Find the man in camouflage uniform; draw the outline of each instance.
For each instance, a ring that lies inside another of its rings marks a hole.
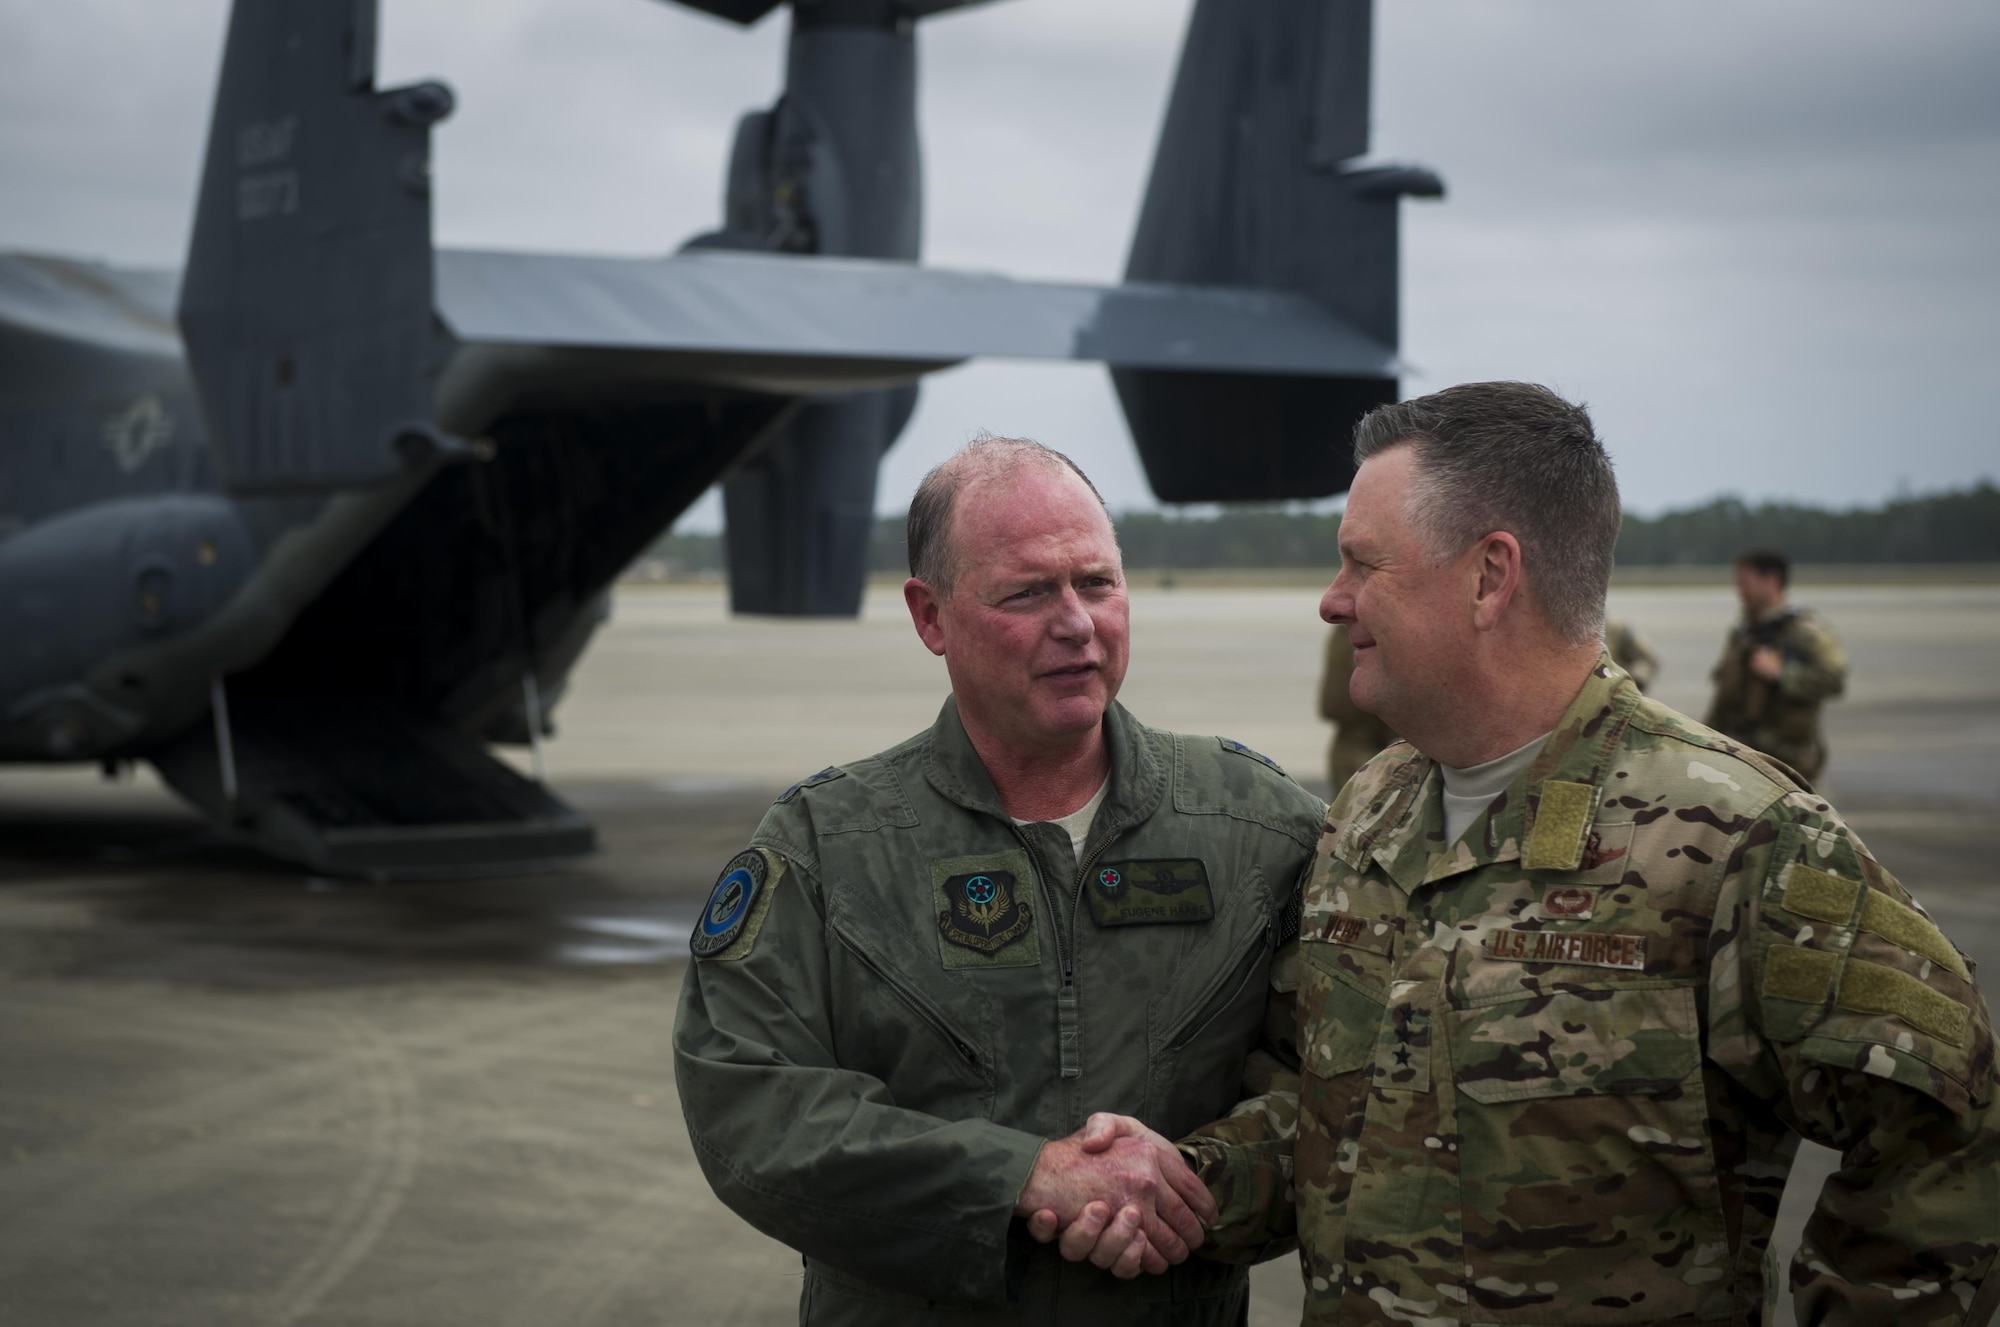
[[[1182,1143],[1221,1208],[1205,1254],[1254,1260],[1300,1245],[1308,1323],[1627,1324],[1761,1320],[1777,1296],[1764,1274],[1766,1249],[1797,1136],[1843,1153],[1790,1269],[1800,1323],[1984,1324],[2000,1302],[2000,1119],[1990,1018],[1969,964],[1832,808],[1762,756],[1640,695],[1597,637],[1620,511],[1609,464],[1584,412],[1541,388],[1505,383],[1467,385],[1372,412],[1357,429],[1358,472],[1341,532],[1342,564],[1321,615],[1351,625],[1359,656],[1353,693],[1407,735],[1354,778],[1332,805],[1304,899],[1300,939],[1274,967],[1269,1038],[1251,1066],[1262,1092]],[[1085,1147],[1143,1132],[1124,1120],[1087,1135]],[[1454,793],[1498,769],[1482,805]]]
[[[1790,766],[1811,783],[1820,780],[1828,753],[1820,713],[1823,704],[1844,691],[1847,668],[1844,653],[1830,629],[1812,612],[1788,604],[1789,561],[1778,551],[1756,550],[1744,554],[1736,563],[1735,578],[1744,616],[1732,629],[1713,677],[1717,688],[1707,719],[1708,726]]]
[[[1660,664],[1658,656],[1629,623],[1621,620],[1608,620],[1604,632],[1605,649],[1614,662],[1629,675],[1642,693],[1648,691],[1658,675]]]
[[[805,1254],[804,1323],[1237,1324],[1246,1312],[1247,1274],[1238,1266],[1186,1258],[1214,1206],[1171,1145],[1128,1140],[1122,1151],[1087,1155],[1069,1135],[1094,1111],[1124,1111],[1167,1133],[1185,1132],[1231,1107],[1263,1016],[1272,954],[1296,927],[1296,895],[1325,807],[1240,743],[1150,730],[1113,701],[1126,668],[1127,607],[1115,536],[1097,494],[1066,459],[1034,444],[1001,439],[978,442],[928,477],[911,509],[908,601],[921,639],[944,658],[954,689],[932,729],[880,755],[819,773],[782,796],[725,871],[697,928],[675,1036],[676,1073],[694,1151],[716,1192],[748,1222]],[[1068,1262],[1026,1237],[1028,1217],[1113,1230],[1122,1251],[1102,1264],[1126,1280]]]
[[[1336,725],[1329,749],[1329,788],[1334,794],[1372,757],[1399,738],[1377,717],[1358,708],[1350,697],[1349,684],[1355,653],[1346,627],[1336,625],[1328,638],[1320,689],[1318,709],[1320,717]]]

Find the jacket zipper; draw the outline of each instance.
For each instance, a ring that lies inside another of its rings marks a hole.
[[[1080,1012],[1074,980],[1077,918],[1083,906],[1082,899],[1087,878],[1096,861],[1119,835],[1113,834],[1104,839],[1083,859],[1072,887],[1066,935],[1059,909],[1052,921],[1062,973],[1062,984],[1058,994],[1059,1072],[1064,1079],[1080,1077]],[[1052,877],[1037,847],[1021,826],[1014,826],[1014,832],[1028,853],[1046,902],[1060,903],[1053,892]]]
[[[935,1008],[892,976],[836,927],[832,928],[846,949],[925,1022],[950,1042],[970,1067],[978,1068],[980,1061],[977,1052],[958,1034]]]

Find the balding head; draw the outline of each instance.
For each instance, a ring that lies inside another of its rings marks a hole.
[[[960,562],[952,540],[954,519],[959,499],[967,491],[988,483],[1005,482],[1024,467],[1036,467],[1052,473],[1072,475],[1084,485],[1102,508],[1104,501],[1086,475],[1066,455],[1026,438],[999,437],[983,434],[926,474],[913,498],[908,515],[906,535],[911,576],[932,586],[941,597],[950,598],[960,572]]]

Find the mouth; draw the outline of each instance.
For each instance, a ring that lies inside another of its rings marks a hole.
[[[1060,681],[1076,680],[1090,676],[1100,671],[1100,665],[1092,663],[1080,663],[1046,671],[1040,676],[1045,679]]]

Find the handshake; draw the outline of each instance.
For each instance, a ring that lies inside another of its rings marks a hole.
[[[1215,1220],[1218,1208],[1208,1190],[1169,1141],[1132,1117],[1096,1112],[1077,1133],[1043,1144],[1016,1208],[1034,1238],[1042,1243],[1057,1242],[1063,1257],[1074,1262],[1087,1261],[1123,1279],[1163,1273],[1203,1243],[1205,1226]]]

